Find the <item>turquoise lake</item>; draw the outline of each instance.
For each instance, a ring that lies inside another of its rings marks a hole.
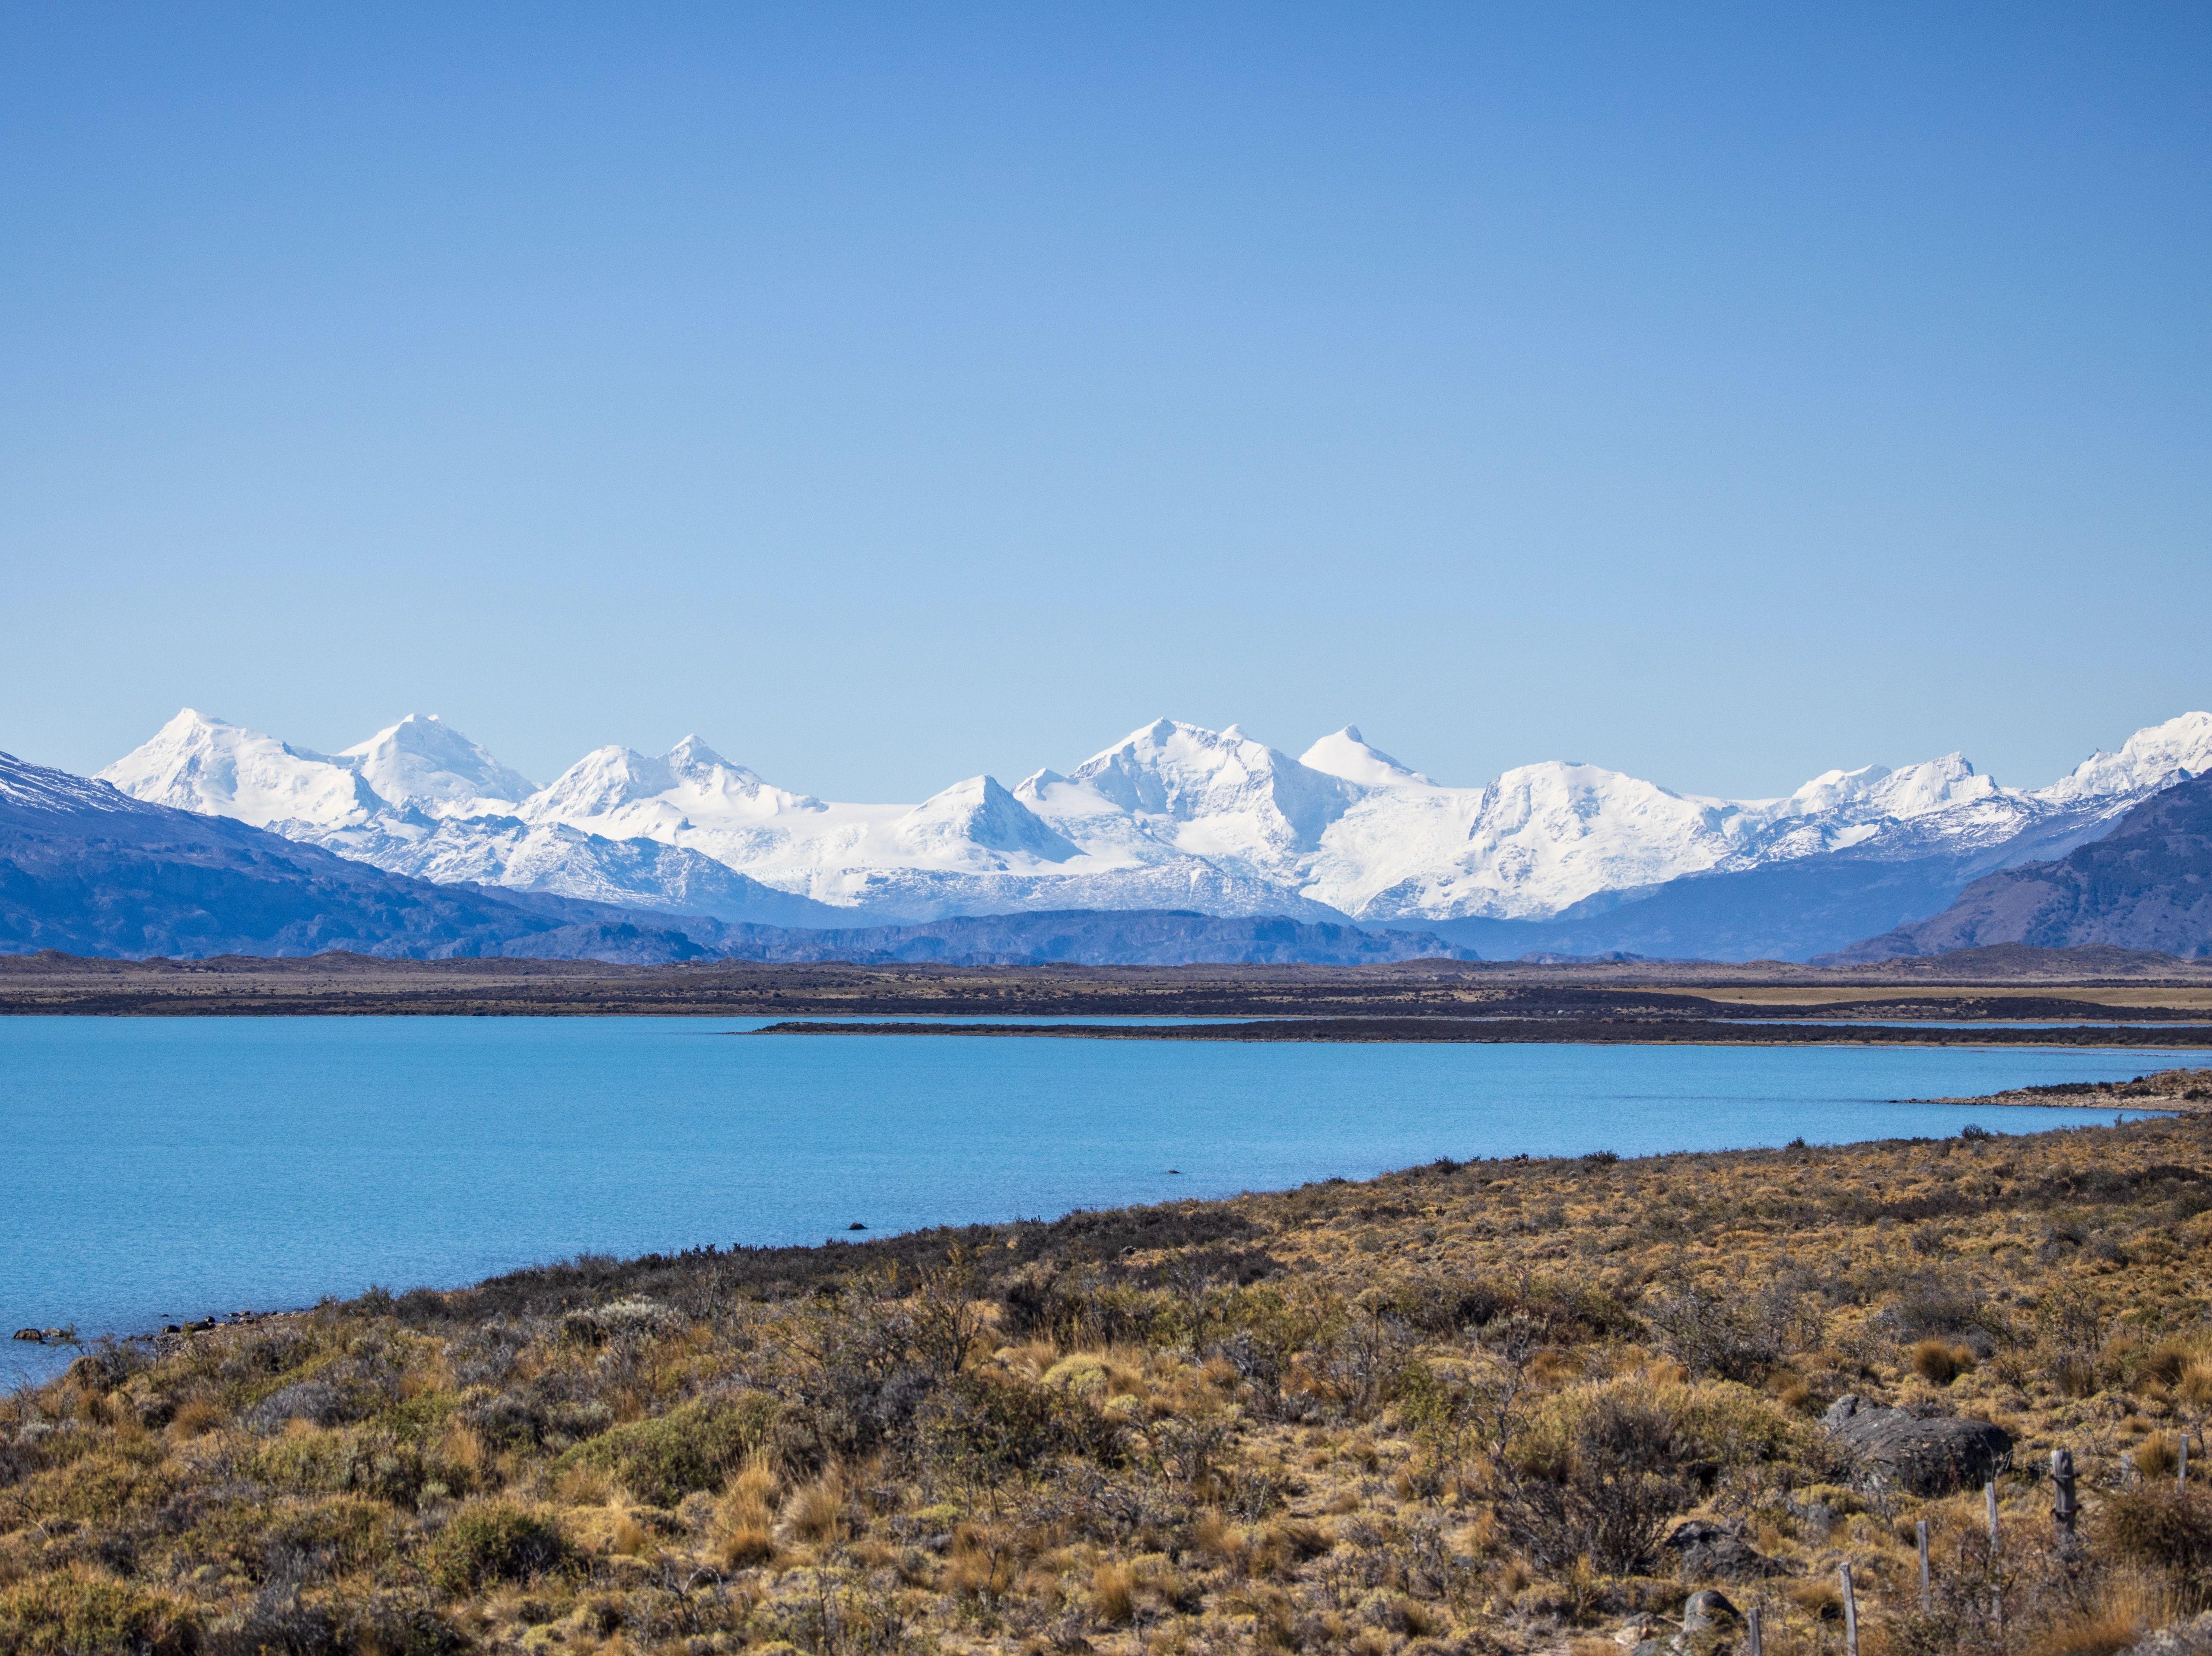
[[[26,1325],[127,1332],[217,1312],[300,1306],[370,1286],[459,1285],[506,1268],[590,1252],[625,1254],[708,1244],[822,1242],[858,1221],[879,1232],[1360,1177],[1437,1158],[1674,1150],[1955,1134],[1971,1119],[1997,1131],[2040,1131],[2112,1118],[2046,1109],[1924,1107],[1887,1101],[2212,1063],[2204,1052],[2052,1049],[1253,1044],[872,1036],[748,1037],[758,1019],[0,1018],[0,1335]],[[0,1381],[51,1372],[69,1354],[0,1340]]]

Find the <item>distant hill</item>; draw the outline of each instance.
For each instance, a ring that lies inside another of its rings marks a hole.
[[[2132,808],[2106,837],[2075,849],[2054,861],[2026,864],[1987,876],[1968,886],[1950,907],[1931,919],[1896,928],[1816,961],[1843,965],[2009,943],[2054,949],[2101,945],[2194,958],[2212,956],[2212,774],[2180,784]]]
[[[811,931],[735,926],[720,928],[717,951],[727,958],[794,964],[834,961],[866,964],[937,962],[978,965],[1091,965],[1294,964],[1353,965],[1466,955],[1431,933],[1366,931],[1347,925],[1272,917],[1217,917],[1188,911],[1071,911],[956,918],[913,925]]]

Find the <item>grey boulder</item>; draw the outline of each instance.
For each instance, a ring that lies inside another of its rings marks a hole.
[[[1822,1419],[1826,1430],[1856,1454],[1870,1481],[1891,1484],[1911,1495],[1931,1497],[1984,1483],[2011,1466],[2013,1441],[2008,1433],[1988,1422],[1943,1416],[1923,1419],[1903,1409],[1884,1408],[1849,1394],[1832,1404]]]

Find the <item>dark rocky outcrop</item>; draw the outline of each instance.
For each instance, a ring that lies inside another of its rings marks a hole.
[[[1883,1407],[1848,1394],[1832,1405],[1822,1420],[1828,1431],[1856,1454],[1869,1482],[1889,1484],[1916,1496],[1938,1495],[1981,1484],[2010,1466],[2013,1444],[2009,1434],[1988,1422],[1943,1416],[1923,1418],[1902,1409]]]
[[[1676,1560],[1684,1575],[1692,1580],[1750,1580],[1790,1573],[1789,1565],[1760,1554],[1744,1538],[1741,1527],[1694,1518],[1680,1525],[1667,1536],[1662,1545]]]
[[[2128,812],[2109,836],[2074,849],[2057,860],[2017,866],[1977,880],[1940,914],[1865,940],[1815,963],[1844,965],[2005,943],[2058,948],[2103,945],[2195,958],[2212,955],[2212,776],[2200,776],[2153,797]]]

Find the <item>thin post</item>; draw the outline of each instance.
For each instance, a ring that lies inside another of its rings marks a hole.
[[[1747,1656],[1763,1656],[1762,1609],[1757,1604],[1748,1609],[1747,1616]]]
[[[1845,1647],[1848,1656],[1861,1656],[1851,1568],[1847,1562],[1839,1567],[1845,1634]]]
[[[1925,1614],[1932,1614],[1932,1592],[1929,1553],[1929,1533],[1927,1521],[1923,1519],[1917,1521],[1916,1526],[1918,1558],[1921,1611]]]
[[[2078,1506],[2076,1499],[2076,1479],[2071,1451],[2063,1447],[2052,1449],[2051,1459],[2051,1474],[2056,1493],[2052,1513],[2059,1528],[2062,1548],[2070,1546],[2074,1541]]]
[[[1985,1501],[1989,1538],[1994,1550],[1999,1541],[1999,1525],[1997,1496],[1993,1478],[1985,1483]]]
[[[2179,1435],[2179,1466],[2177,1475],[2177,1487],[2185,1489],[2188,1473],[2189,1433],[2185,1427]]]

